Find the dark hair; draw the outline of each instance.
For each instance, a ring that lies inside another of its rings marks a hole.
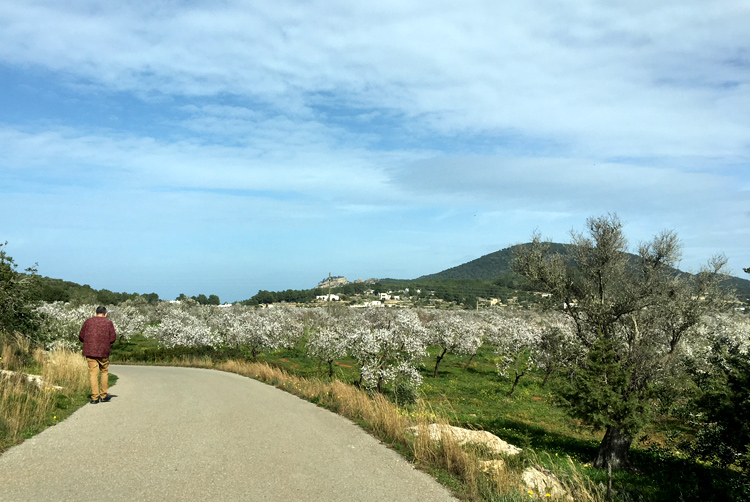
[[[107,312],[107,311],[106,307],[102,306],[98,306],[96,310],[96,314],[106,314]]]

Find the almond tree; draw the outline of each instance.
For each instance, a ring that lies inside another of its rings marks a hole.
[[[75,305],[59,302],[43,303],[36,310],[41,314],[42,322],[38,334],[40,341],[43,341],[46,349],[65,348],[76,351],[79,347],[78,335],[84,321],[93,315],[96,309],[95,305]]]
[[[75,305],[71,303],[65,303],[59,302],[44,303],[37,308],[42,318],[42,323],[39,330],[39,339],[44,341],[47,349],[55,347],[65,347],[75,351],[79,346],[78,335],[84,321],[94,315],[97,306],[89,304]],[[147,323],[147,319],[140,309],[126,302],[118,306],[107,306],[110,320],[114,323],[118,338],[126,339],[135,333],[143,331]]]
[[[514,262],[514,270],[532,281],[541,290],[551,293],[575,327],[575,336],[584,356],[579,366],[569,368],[567,375],[570,385],[561,392],[569,405],[571,414],[588,424],[606,431],[593,464],[599,468],[620,468],[629,466],[629,450],[635,435],[648,419],[649,401],[655,389],[671,379],[681,364],[681,354],[687,340],[696,335],[705,313],[718,309],[724,299],[719,286],[726,257],[716,256],[697,276],[679,274],[675,269],[680,257],[680,244],[674,232],[665,231],[639,246],[636,255],[627,254],[628,248],[621,223],[615,214],[587,220],[586,234],[574,232],[566,255],[551,254],[548,245],[535,235],[531,244],[518,250]]]
[[[367,336],[363,333],[366,329],[362,324],[361,319],[352,315],[333,316],[321,312],[321,318],[317,320],[316,325],[308,331],[307,343],[306,347],[309,355],[328,365],[328,376],[333,377],[333,362],[346,356],[353,340],[361,336]]]
[[[702,331],[703,337],[700,342],[691,344],[686,356],[698,392],[692,403],[699,411],[693,415],[697,420],[700,427],[690,446],[690,453],[697,457],[724,467],[733,466],[740,468],[750,483],[750,318],[746,315],[722,313],[709,316]]]
[[[684,347],[686,362],[690,365],[691,371],[697,380],[707,380],[713,378],[713,373],[717,370],[721,371],[727,368],[726,358],[731,350],[743,354],[750,354],[750,320],[749,316],[726,313],[713,313],[704,317],[702,324],[697,329],[698,336]]]
[[[402,309],[369,308],[363,316],[363,329],[351,335],[350,354],[359,362],[362,385],[367,388],[376,388],[380,393],[384,384],[402,379],[417,388],[421,383],[422,378],[417,368],[426,353],[426,332],[415,311]]]
[[[143,331],[147,325],[147,318],[139,308],[126,302],[122,303],[124,304],[107,307],[109,312],[108,318],[113,321],[118,338],[126,340],[133,335]]]
[[[439,365],[446,354],[465,355],[474,355],[482,344],[483,335],[481,321],[472,314],[452,311],[434,311],[428,318],[426,328],[428,332],[428,345],[437,345],[439,350],[433,374],[434,379],[438,376]]]
[[[222,341],[222,345],[238,348],[242,346],[246,337],[245,331],[248,324],[243,317],[246,315],[252,315],[252,309],[247,307],[237,305],[229,308],[210,308],[211,314],[208,319],[209,326],[215,331]]]
[[[278,328],[276,335],[278,339],[277,347],[290,349],[294,348],[304,335],[305,331],[305,314],[302,309],[294,307],[287,307],[275,307],[264,310],[275,318]]]
[[[249,348],[253,357],[256,358],[262,351],[273,351],[278,349],[282,344],[281,335],[283,331],[283,325],[277,317],[270,311],[266,309],[250,309],[245,311],[239,321],[240,325],[239,338],[241,345],[245,346]]]
[[[216,332],[212,330],[205,320],[184,309],[174,308],[169,310],[157,326],[152,326],[146,329],[146,335],[161,341],[168,348],[183,346],[188,347],[208,346],[214,348],[218,347],[221,343],[220,338]]]
[[[531,320],[527,316],[492,313],[487,318],[489,330],[486,336],[486,343],[494,348],[497,356],[496,363],[498,374],[506,378],[512,378],[513,381],[509,396],[513,395],[521,378],[527,374],[534,366],[536,351],[540,343],[540,335],[541,329],[539,325]],[[511,369],[514,373],[510,376]]]

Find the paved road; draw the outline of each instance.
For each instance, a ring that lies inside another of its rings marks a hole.
[[[275,388],[241,376],[216,371],[184,368],[112,366],[111,371],[119,376],[111,402],[85,406],[63,422],[0,455],[0,501],[181,501],[443,501],[456,500],[441,486],[347,420]]]

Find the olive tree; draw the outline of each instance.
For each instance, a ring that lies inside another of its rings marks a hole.
[[[599,468],[620,468],[629,466],[629,451],[634,437],[648,419],[650,397],[655,390],[679,372],[686,341],[697,333],[704,314],[715,309],[723,299],[719,284],[726,257],[716,256],[697,275],[681,274],[674,268],[680,259],[680,244],[675,233],[666,230],[639,246],[635,255],[629,254],[621,223],[616,214],[587,219],[586,233],[572,232],[572,239],[566,254],[550,253],[550,246],[535,235],[530,245],[519,249],[514,260],[514,270],[531,280],[540,288],[552,294],[573,324],[576,339],[583,355],[579,363],[567,369],[567,385],[559,389],[572,415],[595,428],[606,430],[593,465]]]
[[[713,316],[709,319],[717,326],[709,339],[708,350],[697,354],[694,359],[693,378],[700,391],[694,402],[699,412],[694,415],[698,420],[699,429],[689,449],[693,455],[724,467],[733,465],[745,472],[746,480],[750,483],[750,320],[744,315],[725,315]]]

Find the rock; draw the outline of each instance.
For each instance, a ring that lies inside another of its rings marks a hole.
[[[490,474],[498,475],[505,470],[505,461],[501,459],[494,460],[485,460],[479,462],[479,467],[481,471]]]
[[[522,474],[522,480],[528,489],[536,493],[538,497],[543,498],[549,493],[551,500],[563,500],[567,502],[573,502],[573,498],[566,491],[556,476],[550,471],[542,467],[530,467],[524,470]]]
[[[46,384],[39,375],[34,375],[18,372],[7,370],[0,370],[0,375],[10,376],[19,374],[24,376],[28,382],[35,383],[39,388],[48,387],[57,390],[62,390],[63,388],[59,386],[55,386]]]
[[[341,276],[334,276],[336,277],[326,278],[318,283],[316,287],[321,289],[330,287],[333,288],[347,285],[349,282],[345,277]]]
[[[441,439],[443,434],[451,434],[454,439],[461,445],[469,443],[484,445],[494,452],[505,455],[515,455],[521,452],[522,450],[504,441],[490,432],[473,430],[456,427],[448,425],[434,424],[429,424],[427,429],[431,439],[438,441]],[[411,427],[416,435],[418,432],[419,427]]]
[[[450,434],[461,445],[469,443],[484,445],[494,452],[507,456],[518,455],[523,450],[504,441],[498,437],[486,431],[480,431],[461,428],[448,425],[431,424],[427,426],[427,431],[431,439],[438,441],[446,434]],[[568,494],[559,479],[550,471],[540,466],[525,468],[521,477],[528,490],[533,492],[543,500],[574,502],[572,496]],[[482,472],[498,475],[505,471],[505,461],[501,459],[479,461],[479,466]],[[410,427],[415,435],[419,433],[420,427]],[[545,496],[549,494],[549,499]]]

